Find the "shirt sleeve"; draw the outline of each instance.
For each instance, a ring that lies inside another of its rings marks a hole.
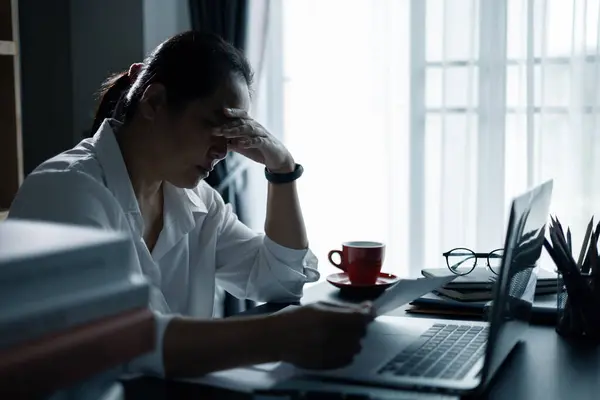
[[[221,217],[217,240],[216,261],[216,278],[219,285],[235,297],[268,302],[296,301],[302,296],[304,283],[314,282],[319,280],[318,261],[310,249],[297,250],[287,248],[278,244],[265,235],[254,232],[238,220],[230,205],[225,205],[221,197],[215,192],[215,205],[216,211]]]
[[[10,208],[8,219],[18,218],[87,226],[108,230],[130,231],[120,206],[112,194],[101,184],[87,174],[77,171],[56,170],[52,171],[35,172],[29,175],[22,185]],[[163,376],[164,372],[162,348],[162,341],[166,327],[172,316],[160,312],[164,297],[159,289],[151,285],[149,306],[155,315],[155,350],[134,360],[124,367],[126,371],[136,373],[140,372]],[[142,273],[136,251],[132,241],[131,246],[132,272]]]
[[[25,179],[11,205],[8,218],[17,218],[78,225],[93,227],[108,230],[116,230],[122,223],[122,213],[116,201],[107,189],[88,175],[78,171],[69,171],[57,170],[53,171],[34,172]]]

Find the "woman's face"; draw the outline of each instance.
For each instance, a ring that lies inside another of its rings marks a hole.
[[[165,111],[160,118],[155,119],[155,131],[159,138],[160,170],[163,179],[178,187],[187,188],[194,188],[199,184],[200,180],[206,178],[215,165],[227,156],[227,140],[214,134],[215,129],[229,120],[224,114],[224,108],[236,108],[248,111],[250,104],[250,97],[248,87],[244,78],[232,73],[229,78],[210,96],[190,102],[183,110],[174,113]]]

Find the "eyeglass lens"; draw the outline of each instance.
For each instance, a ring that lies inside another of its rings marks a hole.
[[[471,272],[474,268],[476,264],[476,257],[474,252],[468,249],[464,248],[458,248],[448,252],[446,256],[446,260],[448,267],[452,273],[459,275],[465,275]]]

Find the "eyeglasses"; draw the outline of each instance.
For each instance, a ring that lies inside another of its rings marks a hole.
[[[486,265],[489,270],[496,275],[498,275],[503,256],[503,250],[502,248],[494,250],[489,253],[478,253],[466,248],[456,248],[442,254],[446,259],[447,266],[452,273],[461,276],[467,275],[473,271],[477,265],[477,259],[486,259]]]

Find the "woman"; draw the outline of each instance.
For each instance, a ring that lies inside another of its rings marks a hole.
[[[282,360],[307,368],[331,368],[348,364],[360,348],[360,340],[373,316],[368,307],[329,308],[323,305],[308,306],[272,316],[211,320],[216,281],[234,296],[262,301],[293,300],[301,298],[303,283],[318,280],[316,259],[309,250],[295,182],[303,170],[284,146],[248,115],[252,73],[244,55],[218,37],[187,31],[164,42],[141,64],[135,64],[126,72],[109,79],[104,86],[94,125],[95,135],[38,167],[24,182],[11,207],[10,218],[29,218],[93,226],[129,232],[137,254],[136,267],[146,276],[152,287],[150,306],[157,318],[157,345],[154,353],[134,361],[130,366],[130,371],[172,376],[193,376],[242,365]],[[269,188],[265,235],[255,233],[240,222],[215,191],[202,181],[229,150],[265,165]]]

